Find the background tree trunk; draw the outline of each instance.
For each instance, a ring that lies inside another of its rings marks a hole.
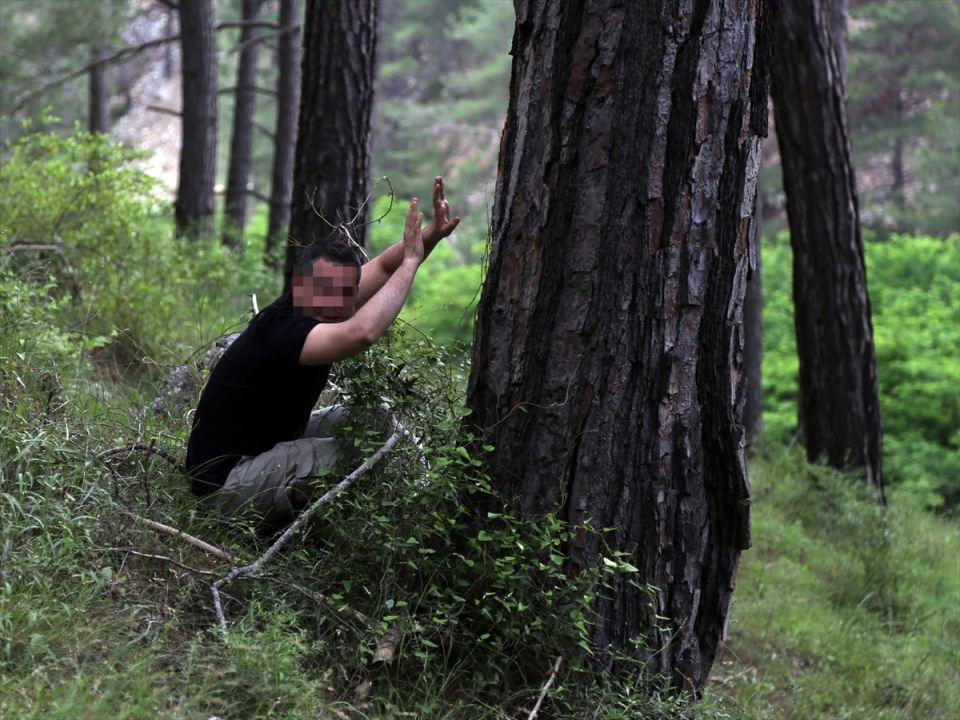
[[[763,301],[761,263],[762,251],[761,243],[762,213],[761,191],[758,179],[755,207],[751,232],[752,267],[745,295],[743,315],[744,319],[744,365],[743,370],[746,387],[743,421],[748,444],[754,448],[760,443],[763,425],[762,361],[763,351]]]
[[[296,254],[300,247],[332,233],[330,226],[314,212],[314,207],[332,224],[350,220],[359,212],[359,217],[350,230],[356,242],[363,245],[365,236],[364,220],[367,212],[359,210],[367,198],[369,167],[369,135],[372,106],[376,40],[377,0],[307,0],[304,27],[301,104],[299,116],[290,229],[284,272],[284,286],[288,287]]]
[[[105,66],[99,65],[89,70],[89,106],[88,129],[90,133],[107,133],[109,128],[109,92],[107,88]],[[91,61],[100,60],[104,55],[104,49],[96,46],[91,52]]]
[[[581,531],[567,552],[573,574],[613,551],[623,551],[640,573],[619,575],[597,601],[594,640],[603,664],[613,666],[607,647],[638,654],[632,640],[644,641],[649,670],[680,686],[698,689],[708,674],[723,632],[741,551],[749,545],[749,494],[743,456],[742,303],[747,280],[754,193],[760,158],[760,137],[766,134],[769,3],[763,0],[625,3],[521,0],[517,5],[510,106],[502,138],[489,267],[478,311],[468,403],[482,439],[496,447],[487,460],[495,485],[529,517],[555,513]],[[655,586],[653,597],[639,588]]]
[[[225,201],[222,243],[237,250],[242,250],[246,208],[247,186],[250,172],[255,102],[255,91],[259,43],[250,43],[259,33],[257,27],[242,27],[239,43],[246,44],[240,53],[237,66],[236,86],[231,145]],[[253,23],[259,15],[261,0],[242,0],[242,19]]]
[[[179,5],[181,33],[182,96],[182,140],[179,168],[179,182],[175,207],[177,234],[211,233],[213,229],[217,126],[217,69],[213,31],[213,11],[212,0],[183,0]]]
[[[300,94],[301,30],[280,35],[276,60],[278,68],[277,91],[277,107],[272,168],[271,195],[266,243],[267,258],[272,258],[278,238],[285,238],[290,223],[294,165],[294,153],[296,142]],[[279,26],[284,28],[300,21],[300,0],[280,0],[279,15]]]
[[[772,91],[793,252],[793,287],[799,370],[799,425],[810,461],[822,458],[836,468],[861,467],[883,499],[881,463],[882,438],[870,309],[844,95],[843,63],[845,40],[845,12],[837,12],[842,0],[800,0],[783,4],[777,35]]]

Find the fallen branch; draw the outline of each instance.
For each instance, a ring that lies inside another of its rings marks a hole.
[[[218,89],[216,94],[225,94],[243,92],[250,92],[263,94],[274,97],[278,97],[278,92],[273,89],[260,86],[246,85],[242,85],[238,86],[230,86]]]
[[[225,551],[213,545],[173,527],[134,514],[124,510],[130,517],[157,531],[182,540],[212,555],[228,562],[232,562],[231,556]]]
[[[559,670],[560,665],[562,661],[562,656],[558,656],[552,669],[548,679],[542,689],[535,705],[529,714],[527,720],[535,720],[547,693],[552,685]]]
[[[211,576],[215,576],[219,574],[213,571],[200,569],[189,566],[167,556],[140,552],[132,548],[118,547],[110,547],[110,551],[127,553],[139,557],[158,560],[166,562],[187,571],[195,574]]]
[[[128,456],[134,452],[140,451],[148,453],[148,461],[150,454],[154,454],[162,458],[175,467],[180,467],[180,461],[170,452],[157,447],[152,443],[149,445],[142,443],[134,443],[132,444],[113,447],[101,452],[97,456],[98,459],[122,453],[127,452]]]
[[[315,501],[305,510],[298,517],[267,550],[260,558],[245,566],[232,568],[228,574],[215,582],[211,586],[215,611],[217,616],[221,632],[226,637],[227,625],[220,597],[220,589],[239,577],[252,576],[259,572],[262,566],[271,560],[294,535],[311,520],[321,506],[351,487],[354,483],[382,460],[407,432],[398,428],[388,439],[384,445],[339,483]]]

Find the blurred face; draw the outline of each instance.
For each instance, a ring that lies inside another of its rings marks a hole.
[[[358,286],[358,270],[353,266],[337,264],[325,259],[317,259],[313,264],[310,272],[305,272],[302,267],[295,269],[293,279],[293,305],[305,314],[323,322],[338,322],[352,317],[355,309]]]

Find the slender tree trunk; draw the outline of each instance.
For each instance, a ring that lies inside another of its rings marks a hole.
[[[222,243],[236,250],[242,250],[244,226],[246,218],[246,206],[247,188],[250,172],[255,104],[255,91],[259,43],[250,43],[259,33],[257,28],[248,26],[241,29],[240,43],[248,43],[241,51],[238,60],[232,134],[224,212]],[[257,19],[260,10],[261,0],[242,0],[242,19],[251,23]]]
[[[213,31],[213,0],[182,0],[179,5],[181,32],[182,94],[182,140],[179,169],[179,183],[175,208],[177,231],[181,235],[213,232],[217,115],[217,69]]]
[[[902,215],[906,208],[904,153],[904,142],[902,129],[904,106],[902,91],[898,85],[896,89],[895,110],[896,114],[895,129],[896,135],[893,141],[892,164],[892,171],[893,179],[892,194],[896,205],[901,214],[896,221],[899,228],[903,220]]]
[[[743,455],[743,298],[747,282],[754,193],[766,125],[769,1],[621,2],[613,0],[519,0],[512,54],[511,100],[502,139],[489,265],[478,312],[468,404],[482,440],[495,448],[487,457],[493,483],[529,517],[556,514],[580,531],[568,549],[569,571],[575,573],[614,551],[623,551],[639,573],[619,575],[596,602],[593,635],[599,664],[620,669],[606,649],[615,648],[649,661],[646,667],[678,686],[698,689],[707,677],[725,626],[741,551],[749,546],[749,494]]]
[[[296,144],[300,91],[301,33],[297,31],[285,33],[280,36],[276,60],[278,68],[277,93],[277,107],[272,168],[271,195],[266,243],[267,258],[271,258],[279,238],[285,238],[290,223],[294,165],[294,152]],[[299,21],[300,0],[280,0],[279,17],[279,27],[287,27]]]
[[[107,133],[109,128],[109,93],[106,82],[106,67],[101,65],[90,69],[89,74],[89,107],[88,130],[92,133]],[[91,60],[96,61],[104,57],[104,50],[101,46],[91,50]]]
[[[777,36],[772,91],[793,251],[793,287],[799,370],[799,425],[810,461],[822,458],[837,468],[861,467],[883,499],[881,462],[882,436],[870,309],[844,95],[843,54],[845,43],[845,12],[836,12],[843,0],[798,0],[784,3]]]
[[[369,132],[372,106],[376,40],[377,0],[308,0],[304,25],[302,85],[290,230],[284,273],[285,287],[289,286],[294,260],[300,246],[332,234],[331,226],[346,222],[353,239],[362,246],[364,241],[369,168]]]
[[[164,79],[170,79],[173,74],[173,43],[164,43],[162,72]],[[165,24],[165,33],[168,37],[175,34],[175,24],[176,10],[169,6],[166,11]]]
[[[762,248],[761,244],[762,204],[758,180],[755,209],[751,233],[751,269],[744,302],[744,376],[746,387],[746,397],[743,414],[743,422],[749,446],[756,447],[759,443],[762,435],[763,419],[762,396],[763,304],[761,263]]]

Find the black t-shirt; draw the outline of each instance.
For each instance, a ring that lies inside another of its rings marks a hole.
[[[330,366],[304,366],[299,364],[299,357],[307,335],[318,322],[294,309],[290,298],[281,298],[260,312],[230,346],[215,366],[201,394],[188,444],[186,464],[195,494],[203,495],[222,487],[229,472],[243,456],[257,455],[279,443],[301,437],[312,410],[326,384]]]

